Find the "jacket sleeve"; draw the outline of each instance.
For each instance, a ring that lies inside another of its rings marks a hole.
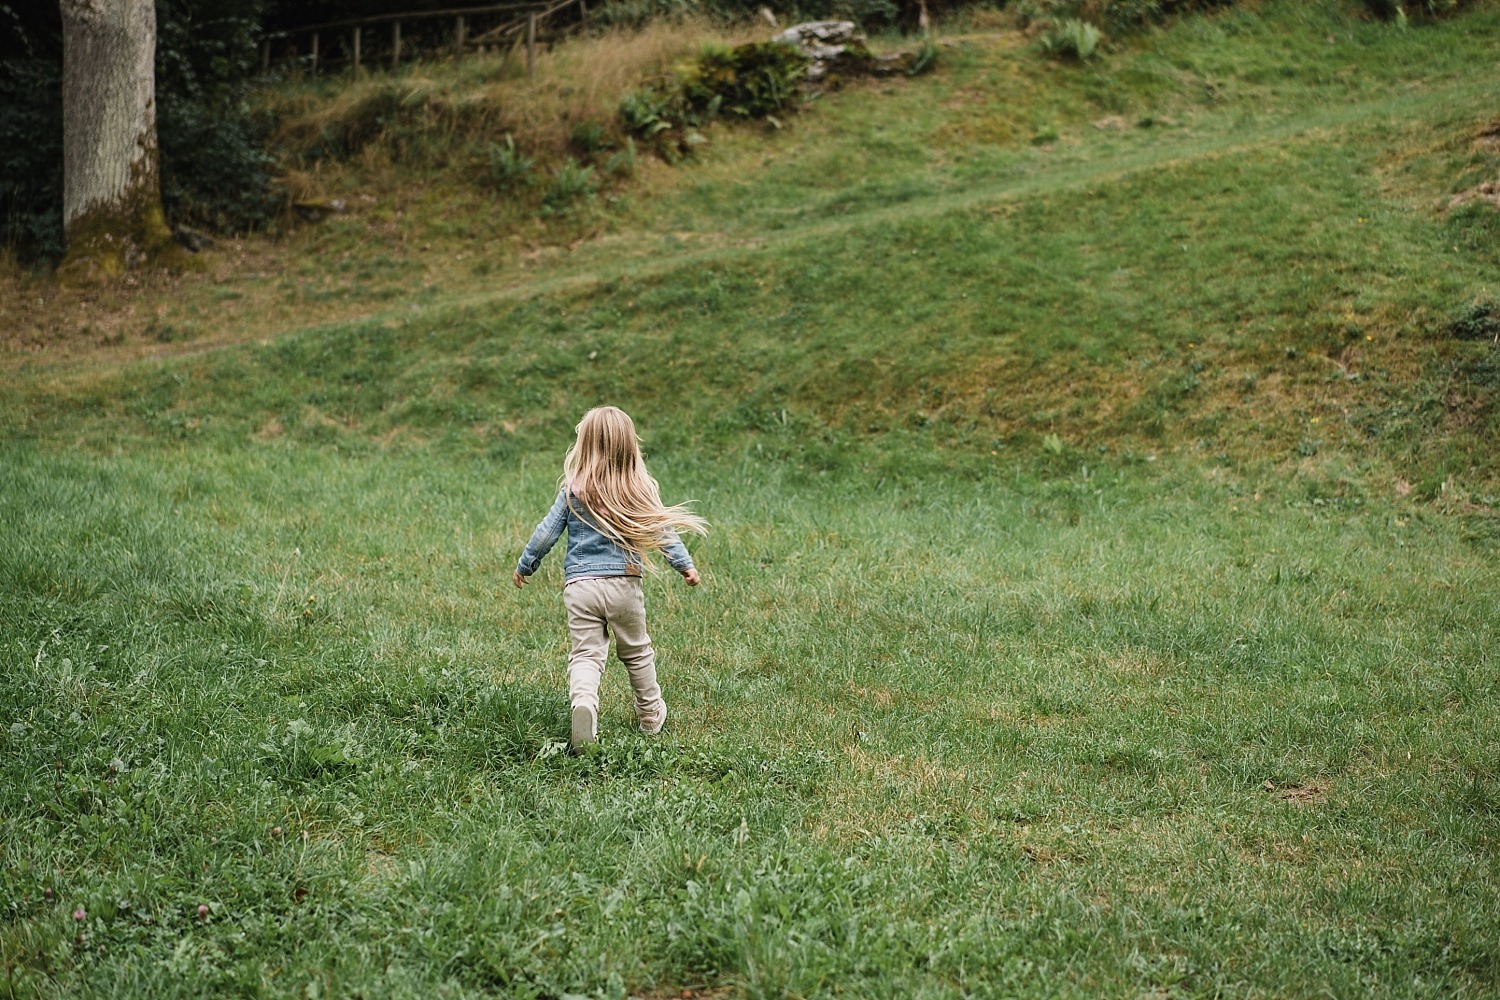
[[[676,532],[669,529],[663,539],[661,551],[670,564],[678,573],[683,574],[694,568],[694,563],[689,553]]]
[[[522,577],[529,577],[537,571],[542,560],[561,536],[567,522],[566,501],[566,489],[560,491],[549,512],[537,526],[518,561],[516,570]]]

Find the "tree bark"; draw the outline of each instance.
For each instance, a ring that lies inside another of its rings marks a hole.
[[[161,209],[154,85],[156,24],[154,0],[60,0],[63,25],[64,197],[64,233],[67,251],[62,270],[84,277],[113,274],[138,265],[174,246]]]

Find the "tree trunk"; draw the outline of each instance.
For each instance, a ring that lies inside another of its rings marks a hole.
[[[64,137],[64,231],[67,253],[62,269],[84,277],[113,274],[137,265],[174,245],[162,211],[158,167],[154,83],[156,25],[154,0],[61,0],[64,50],[63,85]]]

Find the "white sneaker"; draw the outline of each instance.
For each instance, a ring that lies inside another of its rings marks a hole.
[[[663,703],[660,716],[655,721],[653,725],[647,725],[643,720],[638,727],[642,733],[648,735],[654,735],[658,734],[662,731],[667,715],[667,710],[665,704]]]
[[[571,715],[571,727],[570,750],[576,753],[586,744],[592,744],[597,742],[597,720],[595,710],[586,706],[581,705],[573,707]]]

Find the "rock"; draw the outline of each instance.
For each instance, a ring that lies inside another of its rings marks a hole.
[[[775,36],[772,40],[786,44],[796,45],[806,50],[821,46],[841,46],[852,43],[865,43],[865,36],[859,34],[853,21],[829,21],[806,22],[789,28]]]
[[[900,52],[875,56],[870,66],[870,72],[877,75],[909,74],[916,60],[915,54],[910,52]]]
[[[207,234],[179,225],[174,228],[173,233],[176,240],[181,246],[193,253],[197,253],[215,246],[215,240]]]
[[[877,55],[868,50],[866,38],[852,21],[819,21],[797,24],[774,36],[772,42],[796,47],[808,57],[809,61],[805,74],[806,81],[814,83],[826,81],[830,86],[836,86],[842,76],[866,75],[885,76],[918,72],[919,52],[906,51]],[[922,68],[932,63],[930,58]]]
[[[348,205],[343,199],[333,199],[326,201],[304,201],[293,203],[293,209],[300,217],[309,222],[319,222],[331,215],[343,213]]]
[[[773,37],[772,41],[797,47],[810,58],[806,73],[807,81],[817,82],[826,78],[835,63],[857,61],[862,64],[868,63],[870,57],[865,45],[865,36],[859,33],[853,21],[818,21],[799,24],[789,28]]]

